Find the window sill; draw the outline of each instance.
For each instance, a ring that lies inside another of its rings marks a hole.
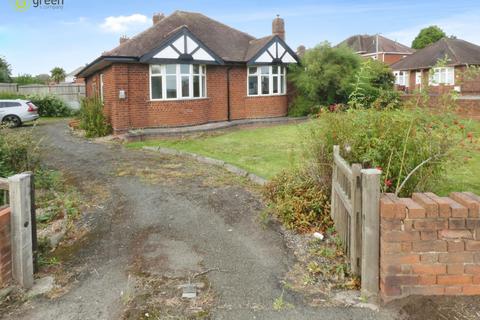
[[[276,97],[287,96],[286,92],[285,94],[271,94],[265,95],[267,94],[263,95],[247,95],[247,98],[251,98],[266,97]]]
[[[151,99],[148,101],[153,102],[167,102],[184,101],[189,101],[202,100],[209,99],[209,97],[200,97],[196,98],[179,98],[161,99]]]

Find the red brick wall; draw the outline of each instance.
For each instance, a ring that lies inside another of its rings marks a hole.
[[[466,99],[461,96],[452,103],[456,106],[454,110],[459,116],[468,118],[473,119],[480,120],[480,96],[476,99]],[[439,100],[443,97],[439,95],[433,95],[429,97],[428,105],[434,111],[442,111],[440,107],[443,103]],[[406,101],[410,99],[423,99],[416,95],[412,94],[402,95],[402,99]]]
[[[10,209],[8,208],[6,209],[0,210],[0,287],[11,280],[11,251],[10,228]]]
[[[398,198],[391,194],[383,195],[380,202],[381,221],[380,240],[380,287],[382,298],[387,301],[411,295],[480,295],[480,197],[470,193],[453,193],[448,197],[439,197],[431,193],[424,194],[415,194],[410,198]]]
[[[383,55],[383,61],[381,56],[380,58],[379,56],[380,61],[382,61],[389,65],[391,65],[399,61],[404,58],[405,55],[403,54],[388,54],[388,53]]]
[[[110,67],[99,72],[86,79],[86,96],[98,94],[100,86],[99,74],[104,73],[104,96],[105,112],[115,132],[123,132],[129,129],[159,127],[170,127],[192,125],[228,120],[227,66],[207,66],[207,98],[203,99],[167,101],[150,101],[149,82],[149,66],[145,64],[115,64]],[[288,96],[251,97],[247,97],[247,70],[245,66],[235,66],[230,68],[230,111],[231,119],[261,118],[286,116],[288,107]],[[126,90],[126,100],[118,99],[119,90]]]

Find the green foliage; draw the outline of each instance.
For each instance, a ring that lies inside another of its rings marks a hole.
[[[350,163],[360,163],[365,168],[381,168],[383,172],[382,183],[382,190],[386,192],[397,192],[402,195],[407,196],[416,191],[431,191],[434,186],[438,184],[445,174],[444,167],[447,161],[454,159],[454,148],[461,140],[459,128],[455,123],[455,116],[448,114],[430,114],[423,109],[405,110],[391,110],[379,111],[371,109],[365,110],[358,109],[349,111],[345,113],[322,113],[322,121],[311,130],[308,144],[311,151],[310,156],[316,162],[315,166],[319,176],[324,176],[327,184],[331,176],[331,164],[333,160],[333,145],[340,145],[342,156]]]
[[[39,157],[37,145],[33,137],[33,130],[18,130],[0,127],[0,177],[7,177],[22,172],[35,170],[39,163]]]
[[[7,83],[11,82],[11,67],[7,60],[4,57],[0,56],[0,83]]]
[[[45,117],[66,117],[71,116],[73,111],[68,106],[64,101],[57,97],[53,95],[28,95],[28,96],[15,93],[0,93],[0,99],[16,99],[29,100],[33,102],[38,108],[38,112],[40,116]]]
[[[365,59],[362,63],[355,76],[355,83],[349,97],[348,105],[353,108],[369,108],[373,106],[378,109],[386,107],[395,108],[400,106],[400,99],[398,94],[393,90],[394,76],[390,67],[381,62],[371,59]]]
[[[45,81],[44,77],[43,79],[38,77],[39,76],[33,76],[29,74],[23,74],[12,78],[12,82],[17,83],[18,85],[22,85],[41,84],[47,84],[45,83],[49,80]]]
[[[47,117],[66,117],[71,116],[73,111],[68,106],[64,101],[57,97],[53,95],[44,95],[46,96],[38,95],[33,95],[26,97],[30,100],[38,107],[38,112],[40,116]]]
[[[64,69],[59,67],[56,67],[51,70],[51,79],[57,83],[59,83],[65,80],[66,76],[66,73]]]
[[[320,111],[320,106],[315,104],[316,103],[312,101],[305,96],[303,95],[297,95],[289,108],[288,112],[289,116],[294,117],[300,117],[318,113],[319,109]]]
[[[412,48],[415,49],[422,49],[433,43],[434,43],[446,36],[445,32],[440,28],[439,27],[434,25],[435,26],[430,26],[421,30],[417,36],[413,41],[412,44]]]
[[[290,80],[294,83],[299,95],[303,95],[307,99],[318,105],[327,105],[347,101],[350,90],[355,74],[361,63],[361,58],[350,49],[346,47],[332,48],[329,43],[324,43],[306,52],[301,61],[301,65],[294,65],[290,67]]]
[[[112,130],[103,112],[103,104],[98,96],[91,98],[86,98],[82,101],[80,110],[79,114],[80,120],[80,128],[86,131],[86,135],[88,138],[105,136],[111,133]]]
[[[267,186],[264,191],[264,195],[270,204],[270,212],[278,217],[287,228],[296,230],[300,232],[308,232],[314,230],[324,231],[333,225],[329,214],[330,210],[329,198],[330,190],[317,177],[306,170],[295,170],[291,172],[285,172],[275,177]]]

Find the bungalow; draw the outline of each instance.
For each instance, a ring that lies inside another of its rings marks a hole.
[[[286,115],[288,106],[287,83],[287,64],[298,63],[298,58],[285,41],[284,20],[278,17],[273,20],[271,35],[258,39],[198,13],[177,11],[166,17],[162,14],[154,14],[152,27],[130,39],[122,37],[118,47],[102,55],[79,72],[76,76],[86,78],[86,95],[90,97],[97,95],[102,99],[107,117],[116,133],[142,128],[188,126],[214,122],[256,118],[279,117]]]
[[[364,57],[370,58],[381,61],[389,65],[390,65],[412,54],[414,50],[402,44],[377,34],[378,35],[355,35],[348,38],[337,45],[337,47],[342,46],[346,46],[350,48],[360,55]]]
[[[397,88],[408,93],[414,92],[420,89],[427,89],[430,94],[439,94],[443,92],[454,90],[464,95],[471,95],[476,96],[480,95],[480,79],[477,77],[470,78],[465,76],[466,71],[469,66],[480,66],[480,46],[459,39],[443,38],[442,39],[420,50],[391,66],[395,75]]]

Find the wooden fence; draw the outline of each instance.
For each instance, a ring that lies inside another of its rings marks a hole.
[[[80,102],[83,97],[85,97],[85,84],[69,84],[47,85],[27,85],[19,86],[16,84],[0,83],[0,93],[17,93],[23,95],[53,95],[58,97],[66,102],[70,107],[75,109],[79,108]]]
[[[346,160],[341,157],[339,146],[334,146],[333,159],[331,213],[338,235],[342,241],[345,253],[349,259],[352,273],[362,277],[362,291],[367,294],[377,294],[378,290],[379,268],[379,235],[372,232],[379,223],[380,177],[381,171],[374,169],[362,169],[362,165],[358,164],[349,165]]]

